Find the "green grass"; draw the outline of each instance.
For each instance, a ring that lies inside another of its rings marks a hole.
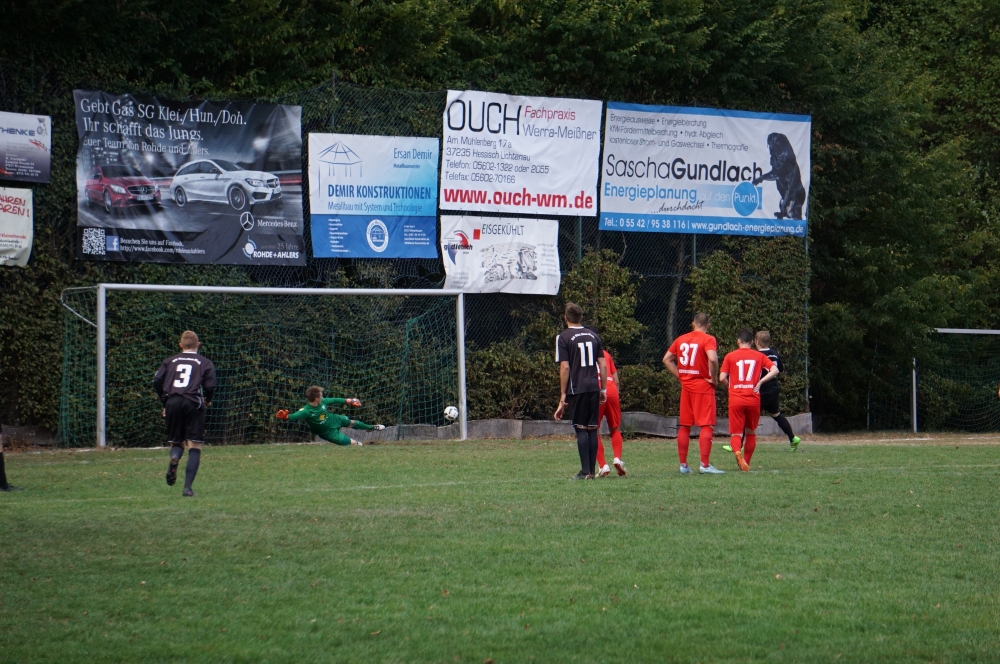
[[[779,445],[760,446],[750,475],[740,475],[719,441],[712,461],[729,472],[720,477],[678,475],[674,442],[626,442],[629,477],[575,483],[576,445],[567,441],[476,442],[346,448],[313,445],[206,449],[193,500],[164,484],[166,450],[8,454],[8,475],[27,490],[0,497],[0,662],[270,661],[508,662],[633,661],[719,662],[996,661],[1000,659],[998,466],[995,446],[804,446],[796,455]]]

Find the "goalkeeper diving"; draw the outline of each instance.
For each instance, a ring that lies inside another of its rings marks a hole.
[[[322,387],[312,386],[306,390],[307,405],[292,413],[283,409],[277,412],[276,419],[291,421],[305,421],[312,433],[327,441],[341,446],[356,445],[361,446],[363,442],[353,439],[341,432],[341,428],[346,427],[362,430],[371,430],[380,431],[386,428],[381,424],[370,425],[341,414],[328,412],[327,407],[345,405],[355,407],[361,407],[361,400],[354,398],[323,398]]]

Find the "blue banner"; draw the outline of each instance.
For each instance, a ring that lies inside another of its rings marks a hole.
[[[437,258],[437,178],[440,149],[440,140],[433,138],[364,136],[335,134],[309,134],[309,164],[312,244],[314,257],[377,258]]]

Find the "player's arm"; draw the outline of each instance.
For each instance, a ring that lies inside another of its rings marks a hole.
[[[706,351],[706,356],[708,360],[711,379],[709,381],[713,386],[717,386],[719,384],[720,376],[720,365],[717,350],[711,349]]]
[[[778,367],[776,363],[772,363],[767,374],[763,376],[755,386],[753,391],[756,393],[760,391],[761,385],[773,379],[778,375],[779,371]]]
[[[153,387],[161,401],[163,400],[163,390],[167,366],[165,362],[163,362],[155,374],[152,383]]]
[[[676,361],[677,357],[672,351],[668,350],[663,357],[662,362],[666,368],[676,379],[680,380],[679,370]]]
[[[304,408],[291,413],[285,409],[279,410],[276,415],[276,418],[281,420],[296,421],[304,419],[308,416],[308,412]]]
[[[729,378],[731,366],[731,363],[727,355],[727,357],[724,361],[719,374],[719,380],[718,382],[728,389],[729,387]]]
[[[202,382],[202,388],[206,407],[210,406],[213,399],[214,393],[217,386],[217,379],[215,371],[214,364],[210,364],[204,374]]]
[[[606,359],[604,358],[603,353],[597,359],[600,372],[600,403],[604,404],[607,400],[607,376],[608,376]]]
[[[360,399],[354,398],[325,398],[320,401],[323,406],[335,405],[346,405],[356,407],[360,407],[361,403]]]
[[[560,420],[568,403],[566,399],[567,388],[569,380],[570,370],[569,361],[560,361],[560,402],[553,416],[555,420]]]
[[[621,386],[619,378],[619,372],[615,371],[611,376],[612,381],[615,385],[619,392],[621,391]]]

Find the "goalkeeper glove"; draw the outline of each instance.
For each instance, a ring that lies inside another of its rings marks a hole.
[[[385,426],[381,424],[376,424],[372,426],[373,430],[380,431],[385,429]]]
[[[285,409],[281,409],[277,411],[275,418],[279,420],[287,420],[289,411]]]
[[[345,401],[346,405],[354,407],[360,407],[362,404],[360,399],[354,398],[346,398]]]

